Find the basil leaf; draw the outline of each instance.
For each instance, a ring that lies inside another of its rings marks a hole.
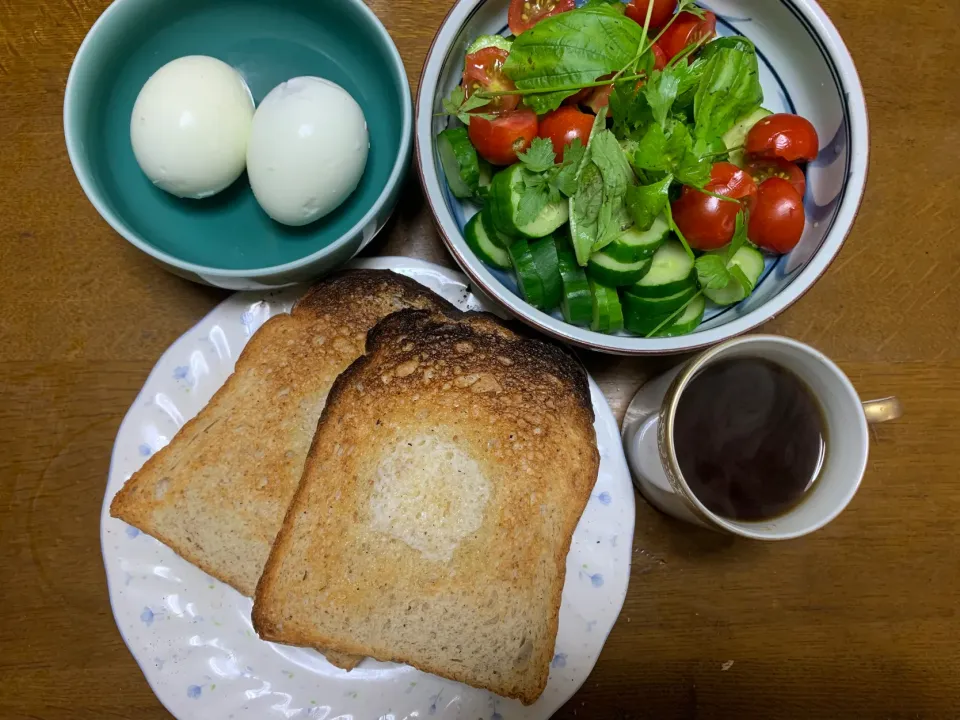
[[[697,137],[706,140],[721,136],[731,128],[739,117],[763,103],[763,92],[760,84],[758,61],[755,52],[744,52],[738,49],[720,48],[706,62],[704,73],[694,99],[694,117]]]
[[[622,196],[633,181],[633,173],[621,146],[612,132],[605,129],[593,138],[590,148],[591,158],[600,170],[603,177],[605,193],[609,196]]]
[[[571,207],[571,233],[578,264],[586,267],[593,247],[598,237],[599,217],[603,201],[603,177],[598,167],[589,161],[582,170],[579,180],[579,188],[574,198],[570,199]]]
[[[556,90],[560,88],[587,84],[606,74],[617,72],[632,61],[643,36],[643,28],[622,14],[622,10],[605,4],[592,4],[576,10],[561,13],[545,19],[516,38],[504,67],[505,74],[512,79],[518,89],[540,91],[544,94],[525,95],[525,103],[539,115],[559,108],[563,100],[577,90]]]
[[[648,185],[634,186],[627,189],[626,198],[626,206],[637,228],[642,231],[650,229],[654,221],[663,211],[669,200],[669,192],[673,177],[669,174],[664,180]]]

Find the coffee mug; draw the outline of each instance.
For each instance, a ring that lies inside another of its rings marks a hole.
[[[628,410],[622,428],[622,436],[628,461],[639,490],[653,506],[674,517],[720,531],[759,540],[785,540],[809,534],[828,524],[844,510],[857,492],[866,467],[869,449],[868,423],[891,421],[902,415],[902,407],[897,398],[861,402],[851,382],[833,362],[814,348],[791,339],[767,335],[751,335],[731,340],[716,346],[648,383],[637,393]],[[822,408],[827,451],[816,482],[799,504],[784,514],[767,520],[746,522],[723,517],[709,510],[690,489],[681,472],[674,446],[673,430],[679,399],[698,373],[718,361],[737,358],[763,359],[785,368],[805,383]]]

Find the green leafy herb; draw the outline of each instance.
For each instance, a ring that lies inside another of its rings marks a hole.
[[[442,101],[443,114],[453,115],[458,117],[465,125],[469,125],[471,117],[481,117],[488,120],[492,120],[494,116],[489,114],[477,113],[471,112],[477,109],[483,107],[489,103],[489,99],[473,95],[469,97],[465,97],[465,93],[462,86],[458,86],[451,92],[450,96]]]
[[[540,94],[526,95],[526,102],[536,113],[542,114],[556,109],[564,99],[576,92],[576,87],[594,83],[601,76],[623,70],[633,58],[644,37],[643,29],[636,23],[623,15],[620,9],[603,3],[589,5],[574,11],[559,14],[545,19],[516,39],[503,70],[520,91],[535,91]],[[575,89],[556,90],[571,87]]]
[[[706,254],[696,259],[695,266],[700,285],[703,289],[710,290],[718,290],[727,286],[732,280],[732,279],[723,258],[718,255],[711,254]]]
[[[537,173],[541,173],[546,171],[554,166],[556,161],[556,157],[551,140],[539,137],[534,139],[529,149],[525,152],[518,155],[519,160],[531,171]]]
[[[763,101],[763,93],[759,78],[758,60],[755,52],[747,52],[737,49],[724,47],[717,50],[707,59],[699,86],[694,99],[694,116],[697,138],[708,140],[721,136],[731,128],[738,118],[761,105]]]
[[[590,148],[591,158],[600,170],[604,180],[605,193],[609,196],[622,196],[633,181],[633,173],[621,146],[612,132],[608,130],[602,130],[592,139]]]
[[[734,235],[729,246],[725,261],[729,264],[733,257],[748,241],[747,231],[749,215],[747,208],[742,208],[737,215]]]
[[[681,230],[676,224],[673,217],[670,203],[669,202],[665,205],[664,210],[667,216],[668,224],[683,246],[689,257],[693,258],[694,254],[689,244]]]
[[[571,198],[578,190],[577,177],[581,163],[586,152],[586,148],[579,138],[575,138],[564,150],[564,162],[556,176],[555,183],[560,192]]]
[[[654,71],[649,80],[643,87],[642,91],[652,111],[654,119],[661,125],[665,125],[669,113],[678,95],[680,84],[680,77],[685,71],[676,72],[672,67],[660,72]]]
[[[673,175],[669,175],[661,181],[649,185],[633,186],[628,188],[626,195],[626,206],[637,228],[642,231],[648,230],[656,219],[664,210],[669,201],[669,190],[673,179]]]
[[[720,290],[727,287],[731,283],[738,283],[749,295],[753,289],[753,284],[747,277],[740,267],[732,264],[733,258],[747,241],[747,215],[746,210],[742,210],[737,214],[736,226],[733,238],[725,254],[713,253],[704,255],[696,260],[695,267],[701,287],[707,290]]]

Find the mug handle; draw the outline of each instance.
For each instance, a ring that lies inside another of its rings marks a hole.
[[[902,403],[897,397],[892,396],[886,398],[867,401],[862,402],[864,413],[869,424],[874,424],[892,421],[902,417],[904,412]]]

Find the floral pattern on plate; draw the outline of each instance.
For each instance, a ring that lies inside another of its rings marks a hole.
[[[634,494],[615,419],[596,383],[590,380],[601,463],[597,484],[575,533],[568,558],[558,634],[548,685],[542,697],[531,707],[403,666],[367,659],[350,674],[331,665],[318,652],[260,641],[249,620],[252,601],[191,565],[155,539],[109,516],[109,503],[128,477],[172,438],[183,423],[197,413],[232,372],[235,360],[252,333],[270,316],[288,311],[303,288],[238,294],[226,300],[171,346],[154,368],[122,424],[115,443],[101,518],[101,542],[114,616],[123,637],[159,700],[180,720],[199,718],[346,720],[402,720],[427,717],[470,720],[548,719],[586,680],[621,609],[628,585],[635,514]],[[463,275],[410,258],[379,258],[357,262],[356,266],[391,270],[410,276],[465,310],[487,309],[486,303],[472,294]]]

